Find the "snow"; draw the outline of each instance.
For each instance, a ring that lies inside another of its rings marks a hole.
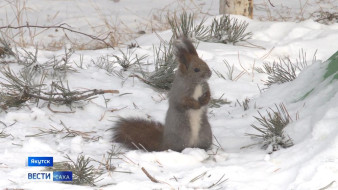
[[[132,151],[122,148],[124,154],[111,161],[116,171],[107,171],[100,177],[96,187],[70,185],[53,182],[39,182],[27,180],[27,172],[43,169],[26,167],[27,156],[53,156],[55,161],[65,161],[64,156],[68,155],[74,160],[81,154],[102,162],[114,145],[119,148],[119,144],[111,142],[112,133],[110,129],[119,117],[132,117],[150,118],[163,123],[168,106],[166,92],[156,90],[135,78],[126,78],[134,70],[123,72],[124,80],[93,65],[92,61],[107,55],[122,55],[118,49],[77,50],[71,58],[72,65],[78,72],[68,72],[64,77],[69,83],[70,89],[112,89],[119,90],[120,94],[106,94],[88,102],[75,104],[71,111],[67,106],[50,106],[54,110],[73,113],[54,113],[48,109],[46,103],[30,103],[20,108],[11,108],[0,113],[0,130],[12,135],[0,139],[0,188],[47,189],[205,189],[220,181],[227,180],[222,183],[214,185],[213,189],[242,190],[318,190],[338,180],[338,81],[323,78],[327,64],[326,60],[338,50],[338,22],[328,25],[320,24],[309,18],[299,22],[295,19],[300,16],[298,8],[306,3],[304,17],[316,10],[316,5],[323,8],[337,10],[338,3],[334,1],[271,1],[276,7],[271,10],[278,10],[284,15],[288,12],[289,19],[284,22],[268,18],[266,9],[259,8],[268,1],[259,0],[255,8],[256,19],[252,20],[239,16],[232,16],[250,23],[248,29],[253,35],[249,42],[260,47],[253,47],[245,42],[237,45],[200,42],[197,51],[201,58],[213,69],[226,75],[226,67],[222,61],[226,59],[234,68],[234,78],[244,71],[244,74],[233,81],[221,79],[214,72],[209,82],[213,98],[224,98],[231,102],[218,108],[209,108],[209,119],[215,139],[213,148],[207,151],[190,148],[184,150],[180,153],[172,151],[156,152]],[[160,40],[157,35],[166,41],[171,38],[171,30],[158,31],[156,35],[150,32],[149,17],[161,10],[180,11],[182,7],[194,12],[198,11],[207,12],[211,15],[218,15],[218,1],[198,0],[199,1],[147,0],[141,2],[134,0],[116,1],[105,0],[98,2],[88,0],[54,1],[29,0],[27,17],[32,23],[45,24],[55,24],[66,23],[82,31],[90,33],[104,29],[102,18],[108,18],[122,27],[122,23],[127,23],[133,34],[142,29],[147,33],[132,40],[141,46],[134,51],[139,56],[148,54],[146,61],[153,64],[153,46],[159,46]],[[246,147],[257,142],[245,134],[257,132],[250,125],[259,123],[252,117],[283,102],[293,120],[286,128],[286,132],[293,140],[294,146],[271,153],[257,146]],[[253,67],[262,67],[263,62],[276,60],[280,57],[290,56],[291,60],[297,60],[300,48],[306,52],[309,66],[304,69],[294,81],[267,88],[264,83],[268,76],[255,71]],[[61,130],[65,127],[88,134],[88,136],[67,137],[65,132],[40,136],[31,136],[39,133],[43,130]],[[14,25],[13,16],[6,1],[0,1],[0,25],[8,23],[6,17]],[[35,41],[47,45],[60,39],[52,32],[47,32],[37,36]],[[39,53],[38,61],[43,62],[55,56],[64,54],[64,50],[50,51],[42,49]],[[245,111],[236,101],[243,102],[246,98],[250,98],[249,109]],[[141,171],[142,167],[161,183],[154,183]],[[78,68],[74,63],[78,63],[83,55],[83,69]],[[20,66],[11,63],[10,67],[18,73]],[[333,183],[327,189],[338,189],[338,183]],[[155,68],[151,64],[142,66],[150,71]],[[317,62],[311,63],[312,55],[316,52]],[[91,162],[95,168],[104,167],[96,162]],[[83,36],[76,39],[80,42],[88,42]],[[301,98],[312,89],[312,91],[305,99]],[[275,18],[279,12],[273,12],[271,17]],[[209,16],[206,24],[210,22],[213,16]],[[116,65],[115,70],[123,69]],[[30,46],[28,51],[35,51]],[[127,48],[120,48],[125,52]]]

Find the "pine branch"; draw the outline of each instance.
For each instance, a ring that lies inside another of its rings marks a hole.
[[[119,90],[111,90],[93,89],[80,91],[74,90],[69,89],[69,86],[65,87],[62,81],[53,82],[50,86],[52,90],[48,91],[44,88],[48,85],[41,83],[44,81],[40,79],[40,84],[34,84],[31,77],[35,73],[30,73],[25,75],[21,73],[19,77],[8,68],[5,68],[0,72],[4,75],[3,82],[0,81],[0,86],[5,89],[0,93],[0,103],[1,108],[6,109],[9,107],[15,107],[19,106],[23,103],[31,99],[42,100],[46,101],[50,103],[59,104],[69,104],[80,101],[88,100],[92,98],[97,95],[109,93],[112,94],[119,93]]]
[[[285,134],[285,128],[292,120],[284,104],[280,104],[279,106],[275,105],[276,109],[274,111],[271,107],[270,110],[266,110],[268,116],[263,116],[258,110],[259,117],[253,117],[260,123],[260,127],[253,124],[251,126],[261,134],[246,134],[252,137],[256,138],[260,140],[259,144],[262,144],[262,148],[265,149],[271,147],[272,151],[276,151],[280,149],[280,147],[285,148],[289,148],[287,147],[293,146],[293,142],[291,138]]]
[[[85,100],[93,96],[99,95],[101,94],[110,93],[114,94],[115,93],[119,93],[119,91],[117,90],[104,90],[92,89],[94,90],[85,91],[85,93],[83,92],[76,92],[79,93],[83,93],[83,95],[67,95],[64,97],[50,97],[39,95],[32,93],[28,92],[24,92],[28,98],[34,98],[44,100],[50,102],[58,103],[69,102],[74,102],[78,101]],[[63,95],[65,94],[59,93],[54,94],[52,93],[48,93],[52,96],[61,94]]]

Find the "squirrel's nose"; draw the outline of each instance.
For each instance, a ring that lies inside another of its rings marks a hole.
[[[211,77],[212,73],[209,69],[208,71],[203,74],[203,78],[209,79]]]
[[[208,78],[210,78],[212,74],[211,70],[209,70],[207,74]]]

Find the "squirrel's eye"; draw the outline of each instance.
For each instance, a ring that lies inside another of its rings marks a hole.
[[[201,70],[199,68],[195,68],[194,70],[195,72],[199,72]]]

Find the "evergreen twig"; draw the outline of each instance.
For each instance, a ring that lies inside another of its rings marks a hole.
[[[212,23],[210,27],[209,37],[202,41],[206,41],[229,44],[227,43],[235,44],[241,41],[246,41],[252,37],[252,33],[250,32],[245,32],[249,24],[245,21],[238,21],[238,19],[230,18],[230,16],[228,15],[223,15],[221,18],[217,19],[215,18]]]
[[[211,108],[219,108],[222,106],[220,105],[229,104],[232,103],[226,99],[221,98],[225,95],[223,93],[219,98],[215,99],[213,97],[210,101],[209,106]]]
[[[20,73],[20,76],[18,76],[12,72],[9,68],[4,68],[1,72],[6,78],[2,78],[7,82],[0,82],[0,86],[6,89],[0,93],[1,106],[2,108],[15,107],[19,106],[23,103],[31,99],[48,101],[46,102],[57,104],[65,104],[69,105],[75,102],[88,100],[93,98],[93,96],[108,93],[119,93],[119,90],[100,90],[96,89],[77,91],[79,90],[70,90],[69,85],[65,86],[62,81],[52,82],[50,86],[52,90],[48,91],[44,88],[47,85],[42,83],[44,79],[42,79],[40,84],[34,84],[32,78],[32,74],[26,74]]]
[[[70,183],[78,185],[88,185],[95,186],[95,184],[98,180],[97,179],[101,176],[103,172],[94,168],[94,166],[89,164],[94,160],[89,157],[85,158],[85,156],[81,155],[77,157],[76,161],[72,160],[67,154],[65,157],[68,161],[54,163],[54,166],[50,168],[47,168],[47,170],[56,171],[72,171],[73,176],[73,180],[71,182],[67,182],[65,183]]]
[[[100,137],[101,136],[91,136],[90,134],[96,133],[95,131],[91,131],[85,132],[71,129],[68,127],[61,121],[60,124],[63,126],[60,130],[53,126],[52,125],[50,129],[46,129],[42,128],[38,130],[41,132],[31,135],[27,135],[24,137],[38,137],[48,135],[64,134],[65,135],[61,138],[66,138],[80,136],[85,140],[88,141],[98,141]]]
[[[252,32],[246,32],[247,26],[248,28],[249,23],[245,21],[240,21],[236,18],[232,18],[228,15],[224,15],[218,19],[215,18],[212,22],[211,26],[205,26],[205,19],[203,19],[199,22],[195,22],[193,14],[188,14],[187,12],[183,12],[179,17],[175,16],[171,18],[168,15],[168,23],[170,24],[173,35],[173,38],[177,39],[178,37],[183,36],[193,39],[196,39],[201,41],[221,43],[229,44],[227,43],[235,44],[242,41],[246,41],[252,37]]]
[[[173,38],[177,39],[178,37],[183,36],[194,39],[202,40],[206,38],[208,36],[209,28],[204,26],[205,19],[202,19],[198,24],[194,24],[196,23],[194,19],[194,14],[188,14],[188,13],[184,11],[178,18],[176,14],[175,14],[173,18],[167,17],[168,21],[169,25],[170,24],[173,35]]]
[[[298,58],[294,64],[289,57],[281,58],[279,58],[279,61],[273,61],[273,63],[267,62],[263,63],[263,68],[255,68],[256,71],[260,73],[264,73],[268,75],[268,80],[264,82],[269,87],[274,84],[281,84],[283,83],[292,81],[297,78],[298,73],[304,69],[308,64],[306,58],[306,52],[304,52],[302,48],[299,52],[299,54]],[[316,53],[315,51],[312,62],[316,62]]]
[[[272,151],[276,151],[280,149],[280,147],[285,148],[289,148],[287,147],[293,146],[293,142],[291,138],[285,135],[284,130],[287,125],[292,122],[292,118],[289,115],[287,110],[283,104],[278,105],[280,106],[275,105],[277,110],[270,109],[270,111],[266,110],[268,116],[263,116],[258,110],[259,117],[254,117],[259,123],[262,127],[259,127],[253,124],[250,126],[262,134],[246,134],[252,137],[259,139],[260,144],[262,144],[262,149],[268,149]]]
[[[142,77],[136,74],[130,76],[139,78],[141,81],[145,83],[158,89],[164,90],[168,90],[170,89],[174,79],[175,71],[177,64],[172,45],[173,44],[169,43],[161,42],[160,46],[157,48],[154,47],[154,57],[155,69],[153,72],[149,72],[145,71],[140,68],[140,72],[142,75]]]
[[[135,51],[132,51],[129,49],[128,48],[126,52],[123,52],[121,49],[120,51],[122,55],[121,57],[117,56],[118,55],[113,55],[113,56],[116,60],[113,62],[118,64],[124,69],[122,70],[127,71],[131,66],[136,65],[140,65],[144,59],[148,57],[148,55],[143,55],[140,57],[138,57],[135,53],[135,56],[133,56],[133,55]]]

